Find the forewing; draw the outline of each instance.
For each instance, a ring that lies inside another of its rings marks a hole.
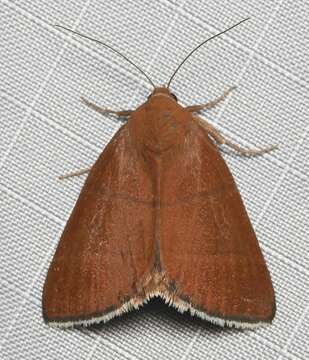
[[[61,326],[69,326],[73,324],[87,324],[106,320],[125,311],[134,306],[138,306],[142,300],[142,283],[148,275],[153,262],[154,248],[153,234],[154,222],[152,202],[153,198],[151,183],[136,157],[136,153],[130,144],[128,131],[126,124],[119,131],[103,152],[93,167],[87,179],[61,238],[48,273],[43,292],[43,314],[46,322]]]
[[[161,233],[161,259],[162,265],[170,282],[168,298],[181,310],[189,309],[193,313],[219,324],[226,324],[241,327],[248,327],[271,321],[275,311],[274,293],[269,274],[253,229],[237,188],[230,172],[219,152],[203,128],[195,124],[187,135],[186,145],[182,153],[171,162],[164,169],[161,181],[161,215],[160,219]]]

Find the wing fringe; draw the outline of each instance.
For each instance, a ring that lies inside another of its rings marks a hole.
[[[169,306],[175,308],[178,312],[183,313],[188,311],[193,316],[195,316],[219,326],[242,329],[253,329],[265,326],[271,323],[271,321],[262,321],[252,322],[227,319],[223,317],[214,316],[195,308],[192,304],[179,298],[176,294],[166,288],[162,290],[162,284],[160,284],[153,291],[149,292],[143,297],[134,297],[121,305],[121,306],[113,310],[99,314],[93,315],[83,319],[60,320],[50,320],[45,317],[45,322],[50,326],[58,328],[71,328],[77,326],[89,326],[103,322],[105,323],[112,319],[130,311],[138,309],[148,302],[153,298],[159,297]]]

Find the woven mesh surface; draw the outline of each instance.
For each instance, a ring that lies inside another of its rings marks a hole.
[[[309,229],[307,224],[309,212],[308,162],[309,144],[307,137],[309,128],[308,39],[308,2],[303,0],[277,1],[258,0],[204,1],[124,1],[0,0],[1,61],[0,66],[0,205],[0,358],[5,359],[186,359],[309,359],[308,327],[309,309]],[[140,310],[91,329],[55,330],[44,325],[41,315],[41,292],[46,272],[64,226],[84,181],[83,177],[60,183],[56,180],[59,175],[91,165],[120,125],[116,119],[101,116],[82,105],[78,98],[82,95],[102,105],[117,109],[133,109],[146,99],[150,88],[146,81],[134,68],[104,48],[56,29],[52,25],[58,23],[105,41],[120,50],[145,70],[158,85],[164,83],[184,56],[202,40],[249,16],[251,20],[211,43],[193,56],[176,77],[171,88],[183,104],[201,103],[221,95],[228,86],[237,85],[237,89],[223,105],[205,115],[225,136],[242,145],[251,147],[278,143],[281,149],[266,156],[250,159],[228,154],[223,154],[235,177],[255,228],[272,276],[277,296],[278,311],[273,326],[253,331],[224,330],[187,315],[181,315],[156,300]]]

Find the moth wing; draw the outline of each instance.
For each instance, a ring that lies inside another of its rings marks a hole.
[[[48,272],[43,292],[43,314],[45,321],[56,326],[67,326],[105,321],[133,307],[139,306],[144,301],[142,285],[149,273],[153,262],[154,250],[154,220],[152,206],[148,205],[153,201],[152,188],[146,175],[136,158],[134,150],[130,144],[127,126],[124,125],[107,146],[91,170],[63,233]]]
[[[271,279],[253,229],[238,190],[231,174],[217,147],[213,144],[204,128],[195,124],[187,136],[185,149],[164,171],[161,183],[161,197],[162,201],[160,223],[161,227],[160,252],[162,265],[171,284],[163,296],[181,311],[189,310],[194,314],[218,324],[240,327],[254,327],[271,321],[275,313],[275,300]]]

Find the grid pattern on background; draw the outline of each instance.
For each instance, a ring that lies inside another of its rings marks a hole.
[[[308,45],[309,35],[307,20],[309,6],[306,0],[278,0],[184,1],[160,0],[155,2],[126,0],[105,1],[17,0],[0,0],[1,75],[0,142],[0,358],[5,359],[170,359],[308,359],[309,287],[308,171],[309,89]],[[119,126],[119,122],[111,117],[104,118],[83,106],[78,99],[81,95],[115,109],[134,108],[144,101],[149,92],[149,86],[136,70],[106,49],[56,29],[51,25],[58,23],[106,41],[124,53],[148,73],[157,84],[164,83],[187,52],[204,39],[249,16],[253,19],[211,43],[193,56],[173,81],[173,90],[184,104],[200,103],[218,96],[229,86],[238,85],[237,89],[223,105],[205,115],[226,136],[245,147],[280,144],[280,150],[262,157],[250,159],[228,154],[223,154],[235,177],[255,228],[272,276],[277,296],[277,316],[272,326],[254,331],[224,330],[187,315],[181,315],[156,300],[140,310],[91,329],[57,330],[44,325],[41,315],[41,291],[47,269],[63,228],[84,181],[83,177],[60,183],[55,179],[61,174],[91,165]]]

